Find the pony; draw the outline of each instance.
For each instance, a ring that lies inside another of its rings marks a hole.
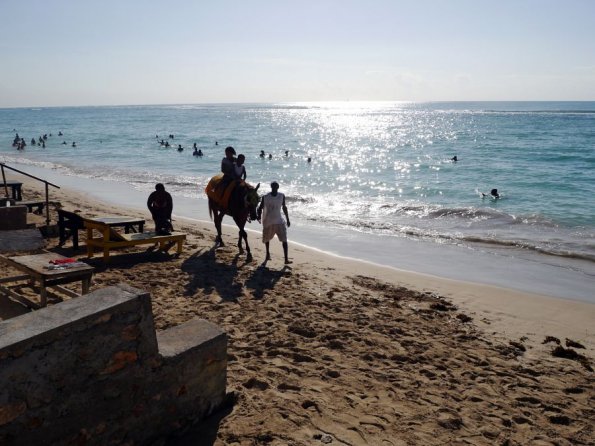
[[[234,220],[239,229],[239,237],[238,242],[239,254],[243,254],[244,250],[242,244],[242,239],[245,243],[246,251],[247,252],[246,261],[252,261],[252,256],[248,242],[247,233],[244,229],[245,223],[257,219],[256,208],[259,202],[258,189],[261,183],[254,187],[242,181],[237,183],[235,187],[231,193],[227,207],[225,208],[215,201],[207,191],[208,199],[209,215],[214,221],[217,232],[216,241],[216,246],[225,246],[222,239],[221,226],[222,220],[225,215],[231,216]]]

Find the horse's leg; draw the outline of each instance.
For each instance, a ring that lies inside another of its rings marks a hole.
[[[245,243],[246,247],[247,254],[246,259],[249,263],[250,262],[252,261],[252,256],[248,242],[247,232],[246,231],[242,229],[244,236]]]
[[[244,229],[245,224],[245,220],[241,220],[238,218],[234,218],[235,221],[239,229],[239,236],[238,243],[239,253],[243,255],[242,240],[245,242],[247,255],[246,258],[247,261],[252,261],[252,257],[248,241],[247,233]]]
[[[242,244],[243,234],[244,233],[243,229],[240,229],[238,235],[238,245],[239,253],[242,254],[244,252]]]
[[[215,210],[214,220],[217,232],[216,240],[216,244],[219,246],[225,246],[222,239],[222,230],[221,228],[223,216],[223,212],[217,210],[216,212]]]

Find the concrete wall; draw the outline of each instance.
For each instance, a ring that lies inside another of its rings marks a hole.
[[[3,206],[0,206],[0,230],[6,230],[23,229],[27,228],[27,216],[28,210],[26,206],[11,206],[7,207]]]
[[[205,417],[222,403],[225,396],[227,336],[216,326],[204,320],[196,319],[166,331],[155,334],[149,294],[122,284],[115,287],[110,287],[0,323],[0,445],[145,444]]]

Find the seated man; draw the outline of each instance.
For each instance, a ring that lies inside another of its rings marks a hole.
[[[155,187],[155,191],[150,194],[147,203],[147,205],[151,213],[155,223],[155,232],[159,235],[170,235],[170,231],[173,231],[173,227],[171,221],[171,216],[173,208],[173,201],[171,196],[165,189],[164,184],[158,183]]]

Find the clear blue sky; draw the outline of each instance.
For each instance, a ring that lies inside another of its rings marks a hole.
[[[433,101],[458,100],[595,100],[595,0],[301,0],[297,1],[273,0],[0,0],[0,107],[33,106],[306,101],[347,100]]]

